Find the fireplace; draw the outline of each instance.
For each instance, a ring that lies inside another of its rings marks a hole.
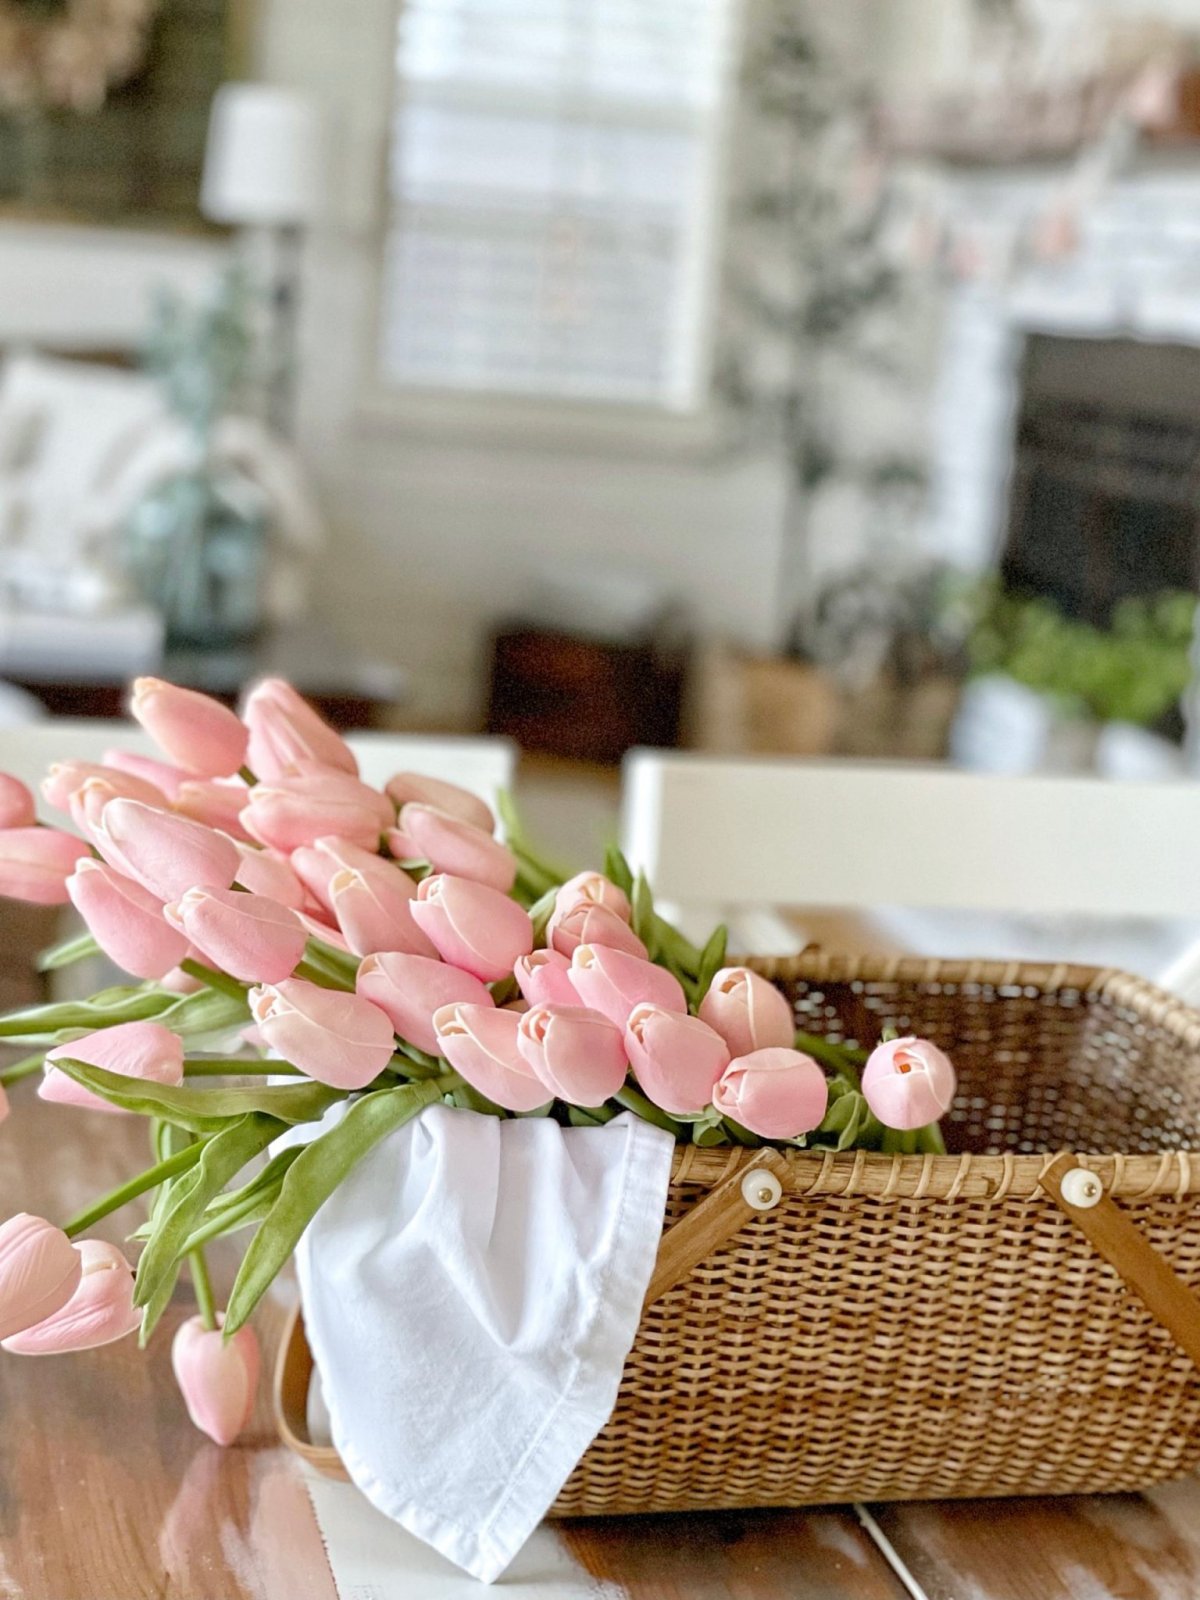
[[[1121,599],[1173,589],[1200,589],[1200,351],[1194,347],[1123,338],[1081,338],[1033,333],[1025,341],[1020,370],[1006,531],[1001,550],[1001,572],[1009,589],[1049,597],[1067,614],[1103,627]]]

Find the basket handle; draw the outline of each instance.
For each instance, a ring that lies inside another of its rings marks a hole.
[[[1193,1362],[1200,1366],[1200,1300],[1119,1206],[1103,1192],[1102,1183],[1071,1153],[1058,1156],[1041,1176],[1042,1187],[1077,1226]]]
[[[643,1303],[648,1307],[689,1276],[693,1268],[756,1215],[775,1207],[787,1186],[787,1162],[779,1151],[764,1148],[754,1153],[753,1165],[742,1166],[717,1185],[678,1222],[662,1235],[656,1264]]]
[[[291,1312],[278,1350],[273,1377],[273,1406],[276,1428],[280,1438],[286,1446],[326,1476],[349,1481],[349,1475],[333,1445],[319,1445],[312,1440],[307,1421],[307,1406],[314,1361],[306,1335],[301,1306],[297,1303]]]

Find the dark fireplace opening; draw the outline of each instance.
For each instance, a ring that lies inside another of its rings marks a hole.
[[[1200,588],[1200,349],[1124,339],[1098,340],[1032,335],[1024,354],[1007,534],[1000,570],[1008,588],[1050,598],[1068,615],[1099,626],[1107,625],[1115,605],[1127,597]]]

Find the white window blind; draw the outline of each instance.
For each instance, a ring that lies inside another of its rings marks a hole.
[[[408,0],[401,10],[397,51],[398,96],[390,161],[390,210],[382,298],[382,364],[392,384],[648,404],[686,410],[697,402],[706,374],[707,299],[713,257],[719,143],[733,65],[734,0]]]

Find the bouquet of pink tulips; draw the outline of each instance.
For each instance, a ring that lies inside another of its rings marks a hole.
[[[221,1444],[236,1437],[252,1407],[259,1352],[247,1320],[317,1210],[368,1149],[437,1100],[490,1115],[551,1116],[573,1126],[599,1125],[626,1109],[691,1142],[935,1151],[956,1083],[949,1059],[927,1040],[888,1039],[870,1055],[799,1033],[784,994],[750,970],[726,964],[724,929],[697,950],[655,911],[648,885],[612,850],[604,870],[566,878],[539,860],[510,814],[501,843],[489,807],[474,795],[431,778],[399,772],[381,792],[360,781],[352,750],[285,682],[268,680],[250,692],[241,718],[214,700],[151,678],[134,684],[131,712],[161,747],[163,760],[113,750],[100,765],[66,759],[49,770],[42,792],[75,831],[37,825],[32,794],[15,778],[0,776],[0,893],[44,904],[73,903],[88,931],[42,956],[49,969],[101,951],[136,980],[77,1002],[39,1006],[0,1020],[0,1036],[32,1051],[2,1074],[6,1082],[37,1072],[45,1101],[150,1118],[156,1161],[63,1226],[23,1213],[0,1225],[0,1340],[7,1351],[31,1355],[86,1348],[155,1328],[187,1263],[200,1311],[177,1332],[172,1360],[193,1421]],[[143,1195],[151,1199],[135,1274],[122,1250],[82,1236],[101,1218]],[[203,1254],[211,1239],[253,1229],[224,1313],[215,1308]],[[345,1111],[307,1141],[275,1144],[291,1127],[317,1122],[339,1101]]]

